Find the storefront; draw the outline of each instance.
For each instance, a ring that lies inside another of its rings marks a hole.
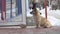
[[[1,25],[4,25],[5,24],[5,25],[18,25],[18,24],[23,24],[23,23],[26,24],[26,16],[25,16],[25,11],[27,11],[25,10],[25,6],[27,6],[25,5],[25,1],[24,0],[0,0],[0,13],[1,14],[0,17],[1,19],[0,19],[0,23],[2,23]],[[4,23],[4,24],[3,23]]]

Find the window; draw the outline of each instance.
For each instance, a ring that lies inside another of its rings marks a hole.
[[[6,17],[7,21],[14,21],[12,22],[16,21],[14,22],[18,21],[22,21],[22,9],[21,0],[17,1],[19,0],[8,0],[10,1],[6,0]],[[20,18],[19,19],[19,17],[20,17]]]
[[[21,23],[26,24],[25,11],[25,1],[23,0],[1,0],[0,3],[0,7],[2,11],[1,12],[0,18],[2,18],[4,19],[0,19],[2,20],[3,23],[4,21],[4,24],[11,25],[21,24],[23,24]],[[2,2],[1,3],[1,1],[2,1]],[[1,6],[2,6],[2,7],[1,8]],[[3,9],[3,7],[4,7],[4,8]],[[0,22],[1,22],[1,21],[0,21]]]

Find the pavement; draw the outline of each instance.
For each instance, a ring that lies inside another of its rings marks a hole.
[[[54,26],[56,27],[46,28],[0,28],[0,34],[60,34],[60,27],[58,27]]]

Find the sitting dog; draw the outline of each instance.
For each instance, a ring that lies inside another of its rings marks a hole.
[[[29,13],[32,14],[36,23],[36,27],[37,29],[40,25],[41,26],[45,28],[47,28],[51,27],[51,24],[46,18],[42,17],[40,12],[35,8],[36,9],[31,9],[33,10]]]

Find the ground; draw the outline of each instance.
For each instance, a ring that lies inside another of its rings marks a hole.
[[[60,34],[60,27],[54,27],[50,28],[27,28],[23,29],[19,28],[0,28],[0,34]]]

